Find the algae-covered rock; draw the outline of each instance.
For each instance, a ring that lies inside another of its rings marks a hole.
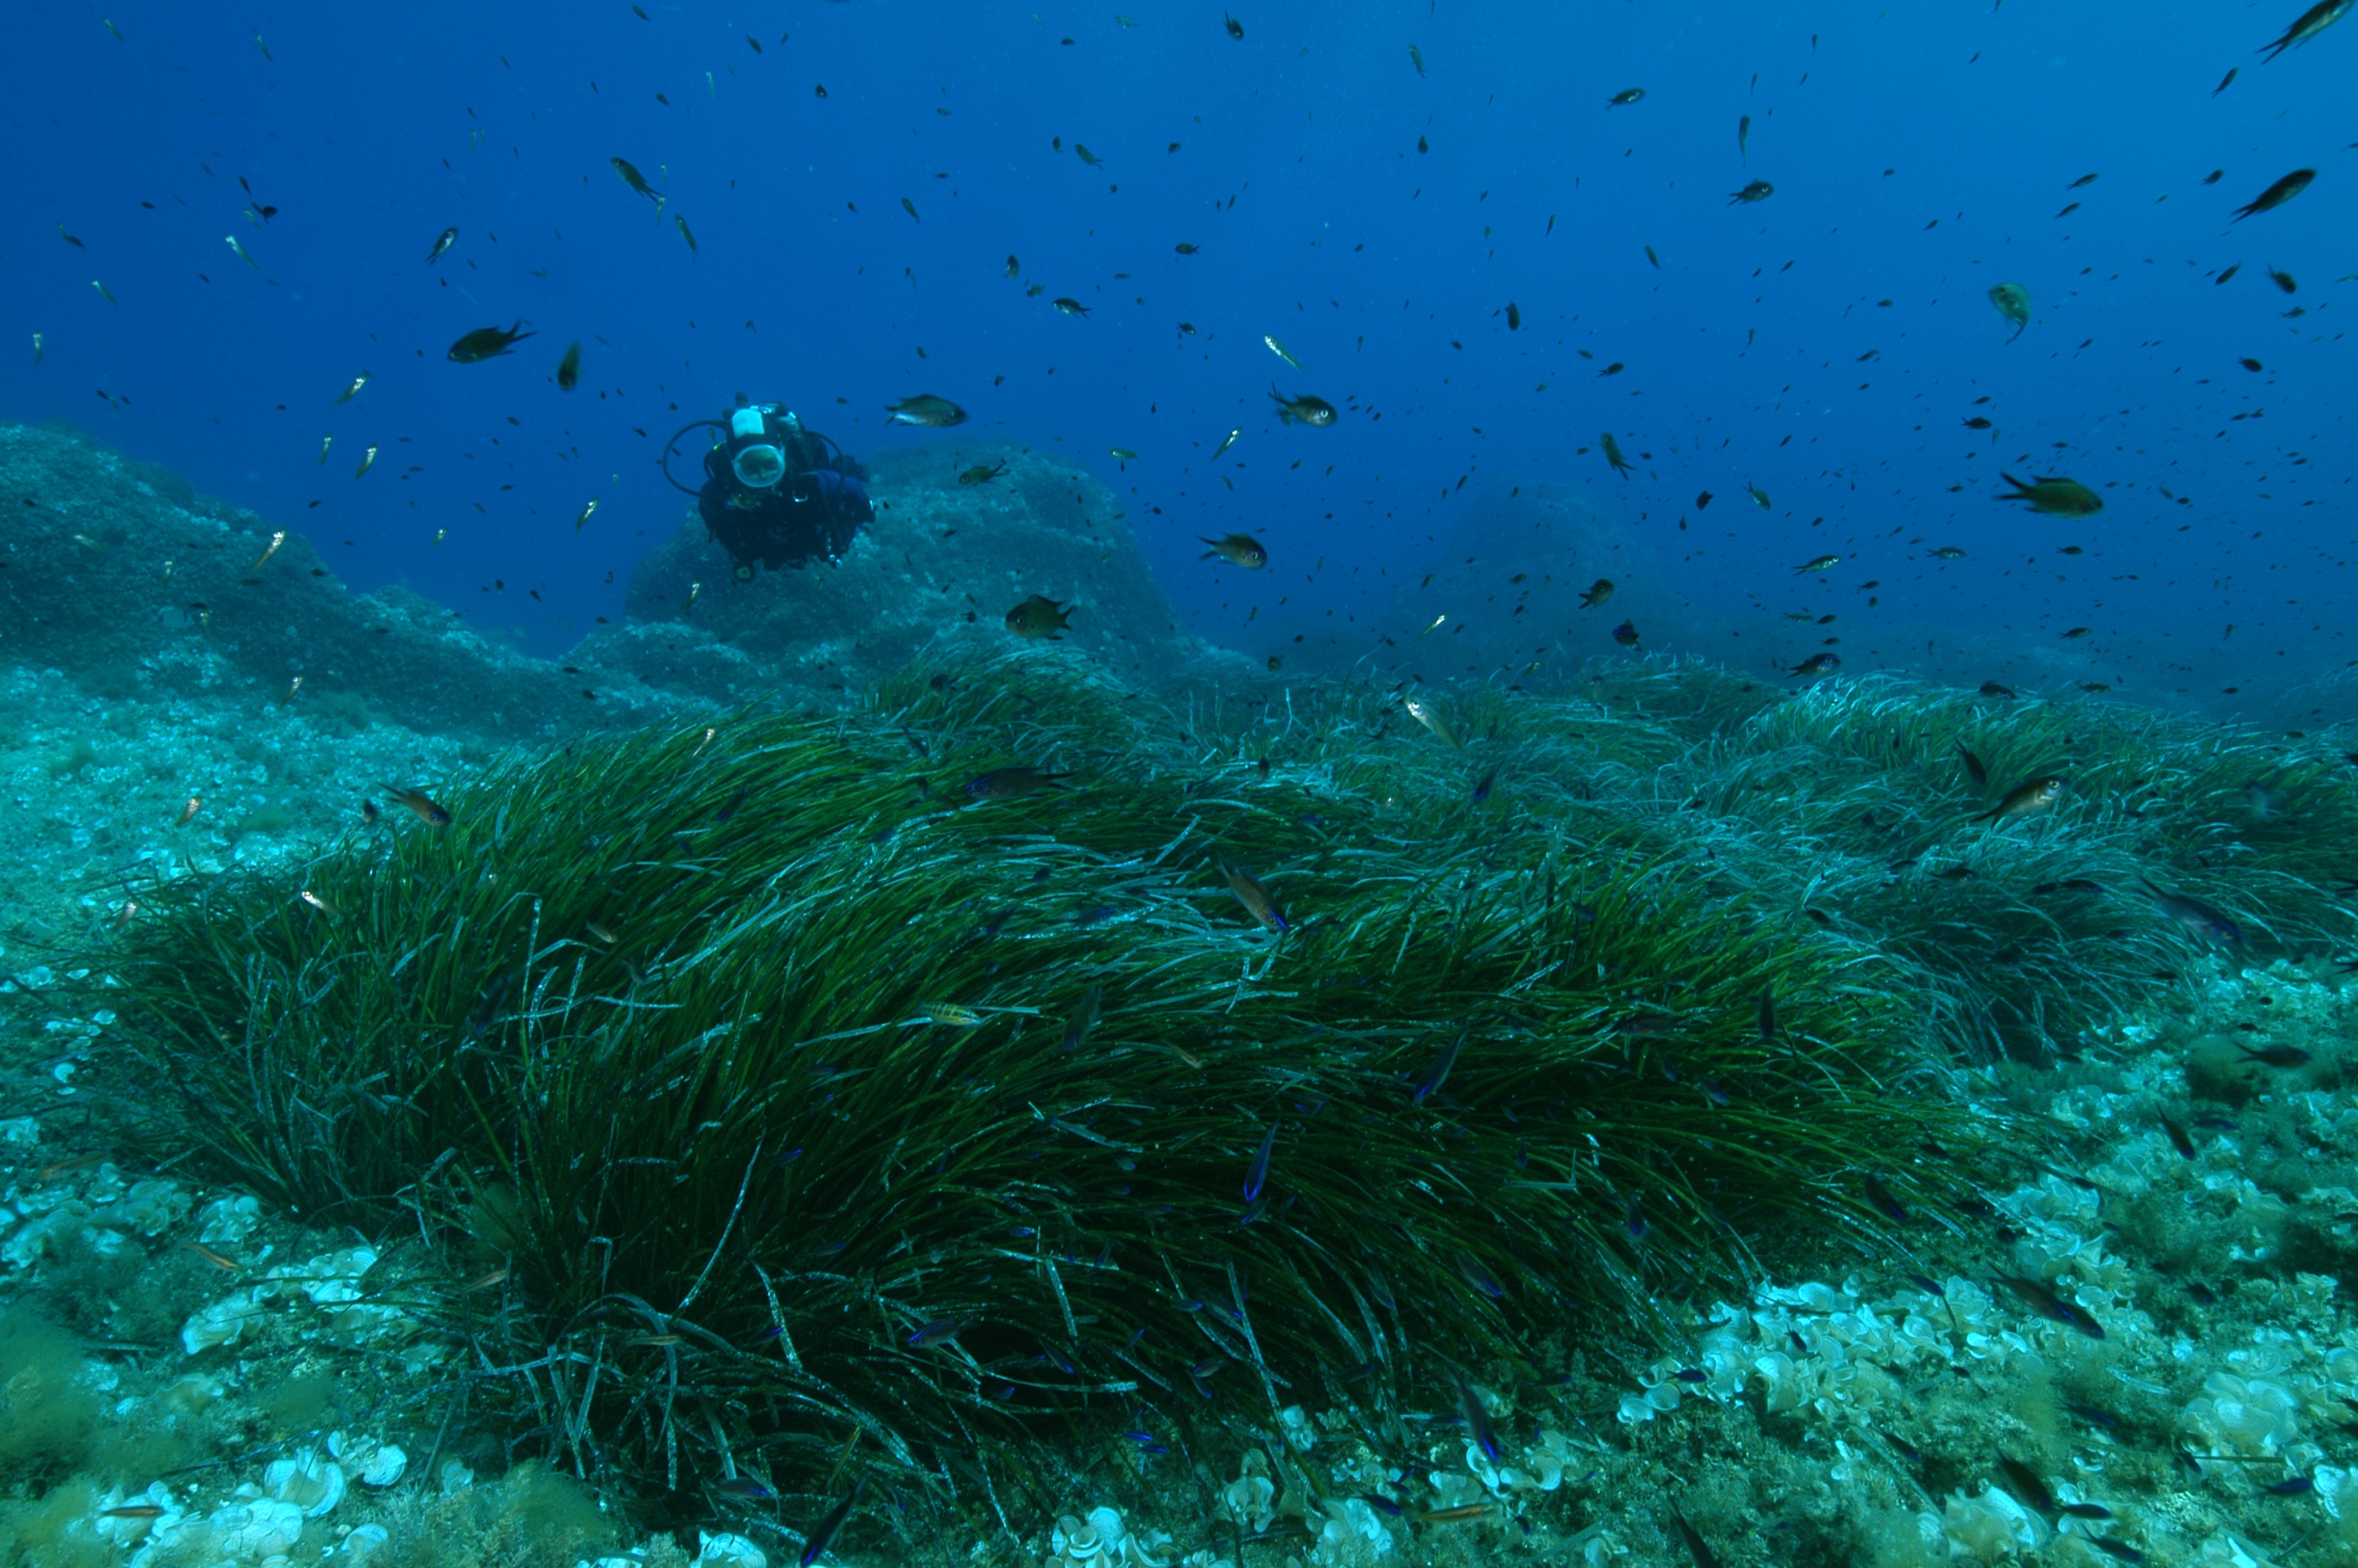
[[[870,489],[877,514],[840,561],[755,574],[744,582],[690,504],[677,532],[642,560],[633,575],[626,601],[631,625],[595,632],[580,650],[585,656],[654,682],[724,698],[749,696],[763,683],[833,687],[872,680],[941,645],[991,652],[1020,641],[1004,624],[1008,611],[1035,593],[1071,608],[1070,627],[1053,640],[1130,678],[1170,673],[1176,664],[1211,660],[1213,652],[1178,626],[1169,600],[1152,579],[1118,498],[1085,470],[1001,442],[933,444],[880,453]],[[960,473],[1004,464],[1004,472],[979,484],[961,484]]]
[[[0,561],[0,658],[67,671],[83,688],[110,700],[227,689],[279,701],[355,695],[380,712],[423,730],[465,730],[510,738],[568,733],[654,703],[633,681],[600,682],[595,700],[556,665],[517,654],[455,623],[452,613],[397,587],[354,596],[326,566],[303,534],[195,494],[166,475],[70,435],[22,427],[0,427],[0,488],[10,523]]]

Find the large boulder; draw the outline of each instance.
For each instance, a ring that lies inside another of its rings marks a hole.
[[[856,687],[931,650],[1003,648],[1017,640],[1004,622],[1009,610],[1035,593],[1071,608],[1070,626],[1055,640],[1130,680],[1148,680],[1206,664],[1231,664],[1179,625],[1169,601],[1152,576],[1118,499],[1087,471],[1005,442],[960,441],[891,450],[877,457],[870,487],[877,515],[839,562],[759,573],[744,583],[689,504],[677,532],[641,560],[628,585],[625,624],[593,632],[578,656],[647,682],[725,700],[773,688]],[[1004,471],[976,484],[960,483],[961,472],[1004,464]]]

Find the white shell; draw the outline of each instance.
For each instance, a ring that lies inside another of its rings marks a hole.
[[[264,1487],[274,1498],[299,1509],[306,1519],[321,1519],[333,1510],[342,1499],[348,1486],[341,1465],[308,1447],[290,1458],[276,1461],[265,1469]]]
[[[288,1554],[302,1535],[303,1511],[291,1503],[260,1498],[253,1502],[228,1505],[216,1511],[207,1521],[218,1550],[225,1556],[258,1563],[264,1558]]]
[[[358,1526],[346,1535],[337,1552],[338,1561],[355,1568],[387,1543],[389,1536],[384,1527],[373,1523]]]
[[[137,1182],[101,1217],[101,1222],[135,1230],[148,1238],[155,1238],[186,1216],[194,1201],[178,1183],[167,1179],[156,1178]]]
[[[1125,1549],[1130,1561],[1137,1568],[1171,1568],[1179,1561],[1180,1555],[1174,1537],[1166,1531],[1150,1529],[1131,1532],[1126,1537]]]
[[[2036,1550],[2041,1543],[2042,1527],[2018,1502],[2002,1489],[1994,1487],[1973,1498],[1952,1494],[1940,1522],[1953,1556],[1966,1556],[1988,1564]]]
[[[398,1446],[382,1444],[370,1437],[337,1432],[329,1438],[329,1451],[348,1472],[367,1487],[382,1488],[397,1483],[406,1469],[406,1453]]]
[[[0,1260],[17,1269],[27,1267],[42,1256],[54,1242],[59,1242],[81,1228],[93,1212],[88,1204],[70,1197],[46,1213],[24,1224],[0,1246]]]
[[[361,1280],[377,1262],[379,1254],[372,1248],[360,1246],[323,1254],[297,1266],[282,1266],[272,1271],[272,1277],[297,1280],[304,1294],[315,1304],[340,1304],[362,1300]]]
[[[1105,1538],[1098,1538],[1097,1527],[1066,1514],[1056,1521],[1056,1530],[1049,1541],[1056,1549],[1056,1558],[1066,1563],[1087,1563],[1106,1549]]]
[[[204,1307],[186,1321],[181,1335],[184,1349],[192,1357],[211,1346],[233,1344],[240,1338],[252,1320],[261,1313],[261,1286],[252,1291],[238,1292]]]
[[[701,1533],[698,1563],[727,1568],[767,1568],[767,1556],[755,1543],[741,1535]]]
[[[1278,1413],[1279,1425],[1287,1446],[1296,1452],[1308,1452],[1315,1446],[1316,1433],[1307,1413],[1301,1405],[1284,1407]]]
[[[1252,1475],[1240,1477],[1222,1488],[1222,1501],[1228,1517],[1255,1534],[1265,1532],[1275,1516],[1272,1505],[1275,1487],[1265,1476]]]
[[[198,1239],[206,1244],[217,1246],[242,1242],[259,1224],[261,1206],[259,1200],[250,1195],[218,1199],[205,1206],[198,1215],[201,1227]]]

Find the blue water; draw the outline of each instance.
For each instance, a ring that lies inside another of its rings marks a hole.
[[[16,0],[5,149],[10,240],[0,256],[0,418],[59,418],[311,536],[355,588],[400,580],[546,654],[619,609],[629,568],[681,515],[653,460],[665,435],[745,394],[787,401],[855,453],[931,435],[887,428],[886,402],[933,391],[971,410],[961,436],[1002,437],[1082,460],[1123,492],[1161,580],[1202,633],[1253,648],[1303,629],[1347,663],[1368,612],[1519,483],[1570,486],[1651,548],[1699,651],[1768,669],[1820,645],[1783,612],[1839,609],[1847,673],[1899,665],[1967,634],[2042,650],[2085,624],[2072,652],[2142,697],[2234,705],[2349,663],[2353,372],[2339,321],[2358,265],[2347,103],[2358,22],[2264,61],[2297,5],[1606,5],[1238,2],[1236,40],[1216,3],[980,5],[886,0],[662,4],[345,6]],[[2042,518],[1996,502],[1999,470],[2077,477],[2108,503],[2090,521]],[[1267,578],[1216,587],[1195,535],[1251,530],[1274,555]],[[457,366],[442,356],[462,332],[523,319],[535,332],[511,357]],[[1344,406],[1332,429],[1280,426],[1270,387]],[[2320,171],[2309,192],[2239,224],[2231,213],[2291,168]],[[2035,319],[2018,341],[1985,296],[2001,280],[2028,287]],[[609,165],[619,155],[667,194],[661,217]],[[557,360],[578,339],[586,351],[579,390],[557,389]],[[1847,559],[1801,593],[1792,567],[1827,552]],[[1610,429],[1636,468],[1617,478],[1596,449]],[[1749,179],[1773,182],[1768,200],[1729,204]]]

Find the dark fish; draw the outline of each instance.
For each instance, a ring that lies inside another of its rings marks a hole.
[[[2166,892],[2141,876],[2140,884],[2162,912],[2197,935],[2232,946],[2244,942],[2244,935],[2239,927],[2220,911],[2201,900],[2186,894]]]
[[[1994,681],[1988,681],[1982,684],[1979,689],[1979,695],[1995,698],[2014,699],[2018,695],[2014,689]]]
[[[1282,423],[1300,422],[1314,427],[1333,426],[1337,416],[1334,406],[1322,398],[1309,395],[1302,395],[1290,399],[1279,393],[1273,385],[1269,395],[1277,404]]]
[[[965,1320],[952,1317],[932,1320],[925,1324],[908,1336],[906,1342],[911,1347],[925,1348],[944,1343],[955,1338],[966,1325]]]
[[[1580,597],[1584,608],[1598,608],[1610,601],[1614,594],[1616,586],[1612,579],[1600,578]]]
[[[1831,673],[1840,667],[1842,662],[1839,656],[1829,652],[1813,654],[1786,673],[1790,676],[1807,676]]]
[[[2306,43],[2351,10],[2354,0],[2320,0],[2305,12],[2276,40],[2260,50],[2271,60],[2288,49]]]
[[[1359,1498],[1378,1511],[1395,1518],[1403,1515],[1402,1506],[1396,1500],[1374,1493],[1359,1494]]]
[[[1087,317],[1089,313],[1089,308],[1081,305],[1077,300],[1068,297],[1059,297],[1052,300],[1052,306],[1061,313],[1076,317]]]
[[[1512,301],[1509,301],[1504,312],[1507,324],[1510,330],[1519,330],[1521,324],[1521,315],[1518,305]]]
[[[2312,1060],[2311,1054],[2303,1049],[2288,1045],[2273,1045],[2255,1050],[2249,1047],[2238,1046],[2244,1055],[2264,1065],[2279,1068],[2290,1068],[2303,1065]]]
[[[1642,1241],[1650,1231],[1650,1226],[1643,1213],[1641,1198],[1633,1195],[1625,1204],[1624,1228],[1633,1241]]]
[[[535,334],[522,330],[523,323],[520,319],[513,328],[504,330],[494,327],[480,328],[464,335],[454,342],[447,351],[446,358],[453,363],[473,363],[508,353],[514,343]]]
[[[2239,68],[2230,68],[2212,94],[2214,98],[2224,92],[2236,77]]]
[[[2005,821],[2033,815],[2050,807],[2061,798],[2065,782],[2056,775],[2031,779],[2009,791],[1994,809],[1970,819],[1976,822],[1992,820]]]
[[[1988,784],[1988,775],[1985,765],[1975,754],[1960,741],[1955,744],[1960,760],[1976,789],[1986,790]]]
[[[459,230],[454,226],[445,229],[435,242],[426,262],[430,265],[450,248],[459,235]]]
[[[2103,510],[2103,500],[2080,482],[2065,477],[2042,478],[2029,484],[2002,472],[2002,479],[2016,489],[1997,498],[2003,501],[2025,501],[2034,511],[2047,514],[2072,517],[2087,517]]]
[[[2235,263],[2223,269],[2214,280],[2214,285],[2225,285],[2240,270],[2240,263]]]
[[[1611,635],[1617,644],[1627,647],[1636,647],[1639,641],[1639,634],[1632,621],[1626,621],[1613,629]]]
[[[1219,558],[1248,569],[1260,569],[1268,564],[1267,549],[1250,535],[1243,534],[1230,534],[1217,539],[1198,535],[1199,540],[1212,546],[1202,558]]]
[[[2113,1510],[2101,1504],[2082,1502],[2059,1505],[2058,1512],[2063,1515],[2082,1519],[2107,1519],[2114,1517]]]
[[[1086,1042],[1098,1022],[1104,988],[1099,984],[1093,986],[1086,992],[1066,1021],[1063,1042],[1063,1050],[1067,1053],[1077,1051]]]
[[[1730,196],[1729,205],[1756,203],[1766,199],[1774,193],[1774,188],[1769,182],[1763,180],[1754,180]]]
[[[1259,1197],[1265,1183],[1277,1129],[1273,1125],[1267,1130],[1245,1177],[1242,1194],[1249,1203]]]
[[[1625,106],[1640,101],[1647,95],[1643,88],[1630,88],[1616,93],[1608,101],[1608,106]]]
[[[2298,289],[2297,280],[2290,275],[2271,266],[2266,269],[2269,278],[2284,293],[2288,295],[2296,293]]]
[[[812,1531],[798,1559],[798,1568],[809,1568],[825,1552],[859,1500],[865,1478],[856,1481],[850,1494],[828,1512]]]
[[[561,390],[569,392],[578,386],[582,351],[580,343],[577,340],[567,349],[557,372],[557,381]]]
[[[450,813],[419,790],[386,784],[382,786],[392,801],[408,810],[420,820],[433,827],[448,827],[452,820]]]
[[[1970,416],[1963,420],[1964,427],[1977,431],[1992,427],[1992,421],[1983,416]]]
[[[638,170],[625,159],[617,157],[610,158],[610,163],[629,188],[656,202],[659,211],[664,201],[663,196],[649,186]]]
[[[1877,1174],[1870,1173],[1865,1176],[1865,1189],[1870,1204],[1877,1210],[1896,1222],[1906,1223],[1909,1217],[1909,1214]]]
[[[1485,1407],[1471,1384],[1460,1378],[1457,1384],[1462,1411],[1470,1436],[1485,1455],[1495,1464],[1502,1458],[1503,1449]]]
[[[1267,887],[1245,868],[1223,862],[1223,871],[1232,892],[1260,925],[1282,934],[1292,930],[1291,924]]]
[[[1004,619],[1009,631],[1024,639],[1055,638],[1068,627],[1073,606],[1060,606],[1058,602],[1038,594],[1033,594],[1007,612]]]
[[[968,781],[962,787],[962,794],[979,799],[1011,799],[1024,797],[1060,786],[1059,781],[1071,775],[1048,772],[1026,766],[1010,766],[989,771]]]
[[[930,395],[919,395],[886,406],[892,423],[936,427],[949,427],[963,423],[967,417],[966,412],[950,400]]]
[[[2027,1465],[2008,1456],[2000,1455],[1996,1463],[2010,1485],[2020,1495],[2018,1499],[2041,1514],[2052,1515],[2058,1511],[2057,1501],[2043,1479]]]
[[[1412,1104],[1421,1104],[1423,1099],[1440,1090],[1452,1070],[1466,1039],[1466,1032],[1461,1030],[1443,1050],[1424,1076],[1420,1080],[1412,1097]]]
[[[2181,1157],[2193,1160],[2197,1155],[2197,1150],[2185,1130],[2172,1119],[2165,1116],[2158,1118],[2169,1141]]]
[[[1233,39],[1241,40],[1244,37],[1244,29],[1242,24],[1231,16],[1224,15],[1224,27],[1228,36]]]
[[[1487,1297],[1498,1299],[1504,1296],[1504,1288],[1491,1272],[1472,1253],[1461,1250],[1456,1254],[1455,1262],[1460,1275],[1466,1282]]]
[[[2071,1326],[2087,1337],[2100,1340],[2106,1337],[2102,1325],[2081,1307],[2062,1300],[2036,1280],[2002,1274],[1996,1277],[2041,1314]]]
[[[1614,436],[1608,431],[1600,436],[1600,447],[1608,463],[1617,474],[1625,476],[1629,472],[1631,467],[1621,451]]]
[[[1472,796],[1473,803],[1478,805],[1486,802],[1494,789],[1498,769],[1494,765],[1486,770],[1475,785]]]
[[[774,1501],[774,1495],[770,1488],[755,1478],[749,1476],[738,1476],[726,1479],[715,1484],[713,1490],[720,1495],[736,1498],[757,1501]]]
[[[2250,203],[2235,211],[2233,222],[2281,206],[2305,190],[2316,177],[2315,169],[2297,169],[2277,180]]]
[[[2139,1568],[2147,1561],[2142,1552],[2126,1543],[2109,1537],[2090,1536],[2085,1538],[2093,1545],[2132,1568]]]
[[[2313,1477],[2306,1476],[2298,1476],[2283,1481],[2266,1485],[2262,1488],[2266,1493],[2275,1496],[2295,1496],[2306,1494],[2314,1490],[2315,1485]]]
[[[1760,993],[1758,1014],[1758,1024],[1759,1038],[1765,1044],[1774,1044],[1778,1031],[1778,1022],[1773,987],[1765,987]]]
[[[1672,1518],[1683,1541],[1694,1560],[1695,1568],[1719,1568],[1718,1560],[1700,1533],[1680,1513],[1673,1511]]]

